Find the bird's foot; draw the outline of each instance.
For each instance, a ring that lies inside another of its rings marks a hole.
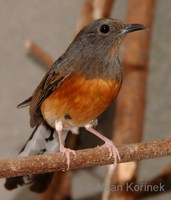
[[[63,146],[61,147],[60,148],[60,153],[61,151],[62,155],[65,155],[67,160],[67,170],[69,170],[70,164],[70,154],[73,154],[76,158],[76,152],[75,151],[68,148],[66,148]]]
[[[88,124],[85,126],[86,130],[87,130],[95,135],[101,139],[106,143],[100,147],[107,147],[109,151],[110,155],[109,156],[110,159],[113,155],[114,159],[114,163],[115,167],[117,165],[117,161],[120,160],[120,156],[118,151],[117,149],[111,140],[110,140],[103,135],[93,128],[92,129],[92,124]]]
[[[116,166],[117,165],[117,161],[120,161],[120,157],[119,153],[117,149],[113,143],[112,141],[107,139],[105,142],[105,144],[100,147],[107,147],[109,151],[110,155],[109,153],[109,158],[107,159],[110,159],[113,155],[114,161],[114,165]]]

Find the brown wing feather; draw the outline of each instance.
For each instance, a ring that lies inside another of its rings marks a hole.
[[[35,90],[32,96],[32,98],[30,104],[30,123],[31,127],[33,127],[40,123],[42,121],[42,117],[40,109],[40,107],[43,101],[58,87],[62,80],[72,72],[73,68],[72,61],[68,62],[66,59],[66,53],[64,53],[52,66],[48,72],[46,74],[40,83]]]
[[[21,103],[17,105],[17,108],[22,108],[30,105],[31,99],[32,101],[32,96],[30,97]]]
[[[55,88],[57,88],[60,83],[65,77],[60,75],[56,75],[51,76],[48,72],[36,89],[33,94],[32,99],[30,106],[30,123],[31,127],[33,127],[42,121],[42,116],[40,110],[40,106],[45,99],[53,92]]]

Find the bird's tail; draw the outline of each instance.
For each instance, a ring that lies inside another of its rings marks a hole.
[[[43,122],[42,123],[38,125],[35,129],[27,142],[20,152],[19,151],[19,156],[23,157],[24,156],[39,155],[44,153],[48,153],[55,152],[59,151],[59,142],[56,131],[50,127],[47,123]],[[18,186],[29,185],[30,185],[30,190],[36,192],[40,193],[45,191],[48,187],[50,183],[53,176],[53,173],[47,173],[43,174],[40,174],[24,176],[8,178],[6,179],[5,186],[6,189],[11,190],[17,188]],[[65,140],[67,135],[67,133],[63,133],[63,140]]]

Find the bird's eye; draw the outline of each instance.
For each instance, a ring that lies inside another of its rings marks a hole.
[[[100,30],[101,33],[106,34],[110,31],[110,27],[106,24],[102,24],[104,25],[101,25],[99,30]]]

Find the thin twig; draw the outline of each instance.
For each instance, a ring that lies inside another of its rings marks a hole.
[[[20,176],[31,174],[51,172],[54,171],[61,171],[61,170],[65,171],[67,169],[66,158],[62,153],[55,153],[51,154],[46,154],[35,156],[26,157],[22,157],[5,160],[0,160],[0,178]],[[145,143],[132,144],[128,145],[124,145],[118,148],[121,158],[120,163],[133,161],[138,160],[149,159],[167,156],[171,155],[171,139],[166,140],[162,140]],[[70,169],[74,169],[90,167],[110,164],[114,163],[113,157],[109,159],[109,153],[107,148],[103,147],[101,148],[97,147],[97,148],[88,149],[84,150],[80,150],[76,151],[76,157],[73,155],[70,156],[71,162]]]
[[[44,65],[48,67],[46,68],[50,68],[54,62],[54,60],[41,48],[35,43],[31,41],[27,41],[25,44],[26,50],[27,48],[29,52]]]

